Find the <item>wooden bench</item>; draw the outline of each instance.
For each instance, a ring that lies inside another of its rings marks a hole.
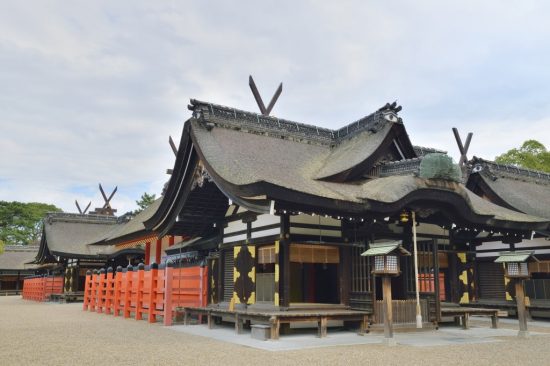
[[[455,306],[457,307],[441,308],[441,316],[451,316],[462,319],[462,327],[465,329],[469,329],[469,321],[470,315],[491,316],[491,328],[498,329],[498,309],[489,309],[479,308],[463,307]]]
[[[369,314],[361,311],[343,310],[297,311],[270,311],[262,312],[258,311],[236,310],[202,307],[180,307],[176,309],[176,318],[178,318],[178,314],[183,314],[183,324],[188,325],[191,315],[206,315],[208,328],[212,329],[214,325],[213,317],[227,317],[233,319],[235,323],[235,332],[240,335],[243,329],[243,325],[245,321],[255,322],[261,324],[265,324],[270,326],[270,337],[273,341],[279,339],[280,329],[281,324],[297,322],[308,322],[313,321],[317,322],[318,334],[320,338],[327,336],[327,328],[328,320],[358,321],[360,324],[359,334],[364,334],[369,332]]]
[[[22,292],[22,290],[0,290],[0,296],[13,296],[20,295]]]

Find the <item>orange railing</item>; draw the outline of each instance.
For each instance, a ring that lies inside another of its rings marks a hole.
[[[131,265],[126,268],[118,267],[115,273],[110,267],[107,271],[103,269],[92,274],[89,270],[86,276],[83,309],[128,318],[133,317],[137,320],[144,319],[145,315],[150,323],[156,322],[158,318],[162,317],[165,325],[171,325],[176,307],[181,306],[206,306],[207,296],[207,267],[196,266],[183,268],[160,267],[153,263],[150,267],[140,264],[135,270]]]
[[[40,301],[41,302],[49,300],[51,294],[59,294],[63,293],[63,280],[64,280],[62,276],[35,276],[31,277],[24,278],[22,298],[26,300]]]

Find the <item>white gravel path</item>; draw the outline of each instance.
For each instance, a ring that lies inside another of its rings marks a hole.
[[[150,325],[144,321],[138,321],[82,311],[81,304],[55,304],[24,301],[19,297],[0,297],[0,365],[230,365],[448,365],[550,365],[550,329],[546,327],[535,328],[531,330],[548,333],[525,340],[514,337],[503,337],[501,342],[424,347],[403,346],[389,347],[375,344],[331,347],[275,352],[254,349],[168,329],[159,324]],[[502,324],[507,328],[514,325]]]

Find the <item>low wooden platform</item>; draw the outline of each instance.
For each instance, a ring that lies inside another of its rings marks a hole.
[[[469,306],[474,307],[478,307],[499,309],[505,311],[509,314],[514,316],[517,315],[517,305],[515,301],[507,300],[485,299],[480,299],[473,303],[469,304]],[[529,303],[526,304],[526,308],[529,316],[545,318],[550,318],[550,300],[544,300],[530,299]]]
[[[50,297],[50,301],[62,303],[79,302],[83,302],[84,297],[84,293],[82,292],[69,292],[67,293],[55,294],[51,294]]]
[[[328,320],[334,320],[355,321],[359,322],[360,326],[359,334],[364,334],[369,332],[369,313],[360,311],[342,309],[328,310],[302,310],[280,311],[231,310],[211,307],[178,307],[176,310],[176,315],[183,315],[183,321],[185,325],[189,325],[189,319],[191,314],[202,315],[206,315],[208,327],[213,329],[215,317],[226,317],[233,318],[235,322],[235,332],[238,334],[242,333],[243,326],[243,322],[248,321],[260,324],[265,324],[270,326],[270,337],[273,341],[279,339],[280,329],[280,325],[284,323],[288,323],[308,321],[316,321],[318,325],[318,337],[325,337],[327,334],[327,324]]]
[[[498,326],[498,309],[475,308],[471,307],[451,306],[453,307],[441,307],[441,316],[455,317],[455,319],[462,319],[462,325],[464,329],[469,329],[469,319],[471,315],[491,316],[491,327],[496,329]]]
[[[20,295],[22,292],[22,290],[0,290],[0,296],[13,296]]]

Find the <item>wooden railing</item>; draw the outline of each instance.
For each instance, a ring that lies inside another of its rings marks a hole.
[[[208,289],[207,274],[208,268],[198,266],[182,268],[159,266],[154,263],[150,266],[145,266],[141,263],[135,270],[131,265],[126,268],[118,267],[115,273],[111,268],[93,273],[89,271],[86,276],[83,309],[128,318],[133,317],[138,320],[144,319],[145,314],[150,323],[156,322],[158,318],[162,317],[165,325],[171,325],[176,307],[193,306],[206,306]]]
[[[392,304],[393,320],[394,324],[416,324],[416,300],[411,299],[409,300],[392,300]],[[377,300],[375,303],[375,315],[374,324],[383,324],[385,315],[384,310],[383,300]],[[423,320],[428,321],[428,303],[426,299],[421,299],[420,302],[421,313]]]
[[[63,276],[35,276],[31,277],[24,278],[22,298],[26,300],[40,301],[41,302],[50,300],[50,294],[58,294],[63,292]]]

